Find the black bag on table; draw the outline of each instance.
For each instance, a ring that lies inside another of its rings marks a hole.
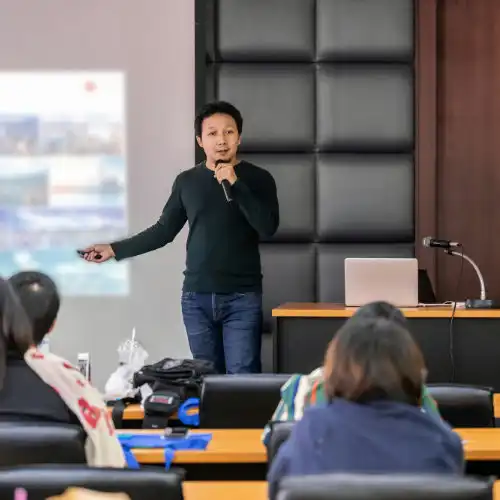
[[[163,428],[167,426],[169,418],[176,413],[180,405],[189,398],[200,398],[203,376],[217,373],[212,362],[200,360],[165,358],[160,361],[151,365],[146,365],[140,370],[134,374],[133,381],[134,388],[138,388],[146,384],[150,386],[153,392],[144,402],[144,413],[143,428]],[[113,420],[116,428],[122,428],[123,414],[124,408],[134,400],[129,399],[123,402],[118,401],[113,409]],[[140,403],[140,393],[134,402]],[[121,418],[117,406],[121,406]]]

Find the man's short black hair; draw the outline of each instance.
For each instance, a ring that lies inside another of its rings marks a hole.
[[[228,102],[224,101],[214,101],[206,104],[200,109],[195,119],[195,133],[197,137],[200,137],[202,133],[202,124],[205,119],[216,114],[225,114],[230,116],[235,120],[237,128],[238,134],[242,134],[243,119],[241,113],[235,106]]]
[[[43,273],[35,271],[24,271],[13,275],[8,279],[26,313],[32,325],[33,331],[33,337],[36,344],[40,344],[45,336],[50,330],[57,316],[60,305],[60,297],[56,286],[54,282],[50,277]]]

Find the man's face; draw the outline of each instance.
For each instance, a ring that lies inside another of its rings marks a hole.
[[[240,138],[235,120],[231,116],[224,114],[215,114],[204,119],[202,123],[202,133],[201,137],[197,137],[197,142],[203,149],[207,158],[207,162],[211,167],[218,160],[223,160],[226,162],[230,162],[235,159],[240,142]]]

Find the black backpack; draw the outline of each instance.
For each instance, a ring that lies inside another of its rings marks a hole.
[[[200,360],[164,358],[160,361],[151,365],[146,365],[133,375],[133,387],[138,388],[146,384],[150,386],[153,392],[144,402],[144,418],[142,428],[158,428],[168,426],[168,420],[178,409],[183,402],[190,398],[199,398],[201,394],[201,389],[204,376],[217,373],[212,362]],[[113,408],[112,417],[116,428],[123,428],[123,412],[130,403],[140,403],[141,397],[139,393],[135,398],[128,398],[116,401]]]

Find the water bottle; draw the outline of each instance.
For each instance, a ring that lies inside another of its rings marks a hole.
[[[133,328],[131,338],[126,340],[119,345],[118,349],[119,365],[129,365],[133,366],[137,369],[141,368],[148,356],[148,354],[142,346],[139,341],[136,340],[136,330],[137,329]]]

